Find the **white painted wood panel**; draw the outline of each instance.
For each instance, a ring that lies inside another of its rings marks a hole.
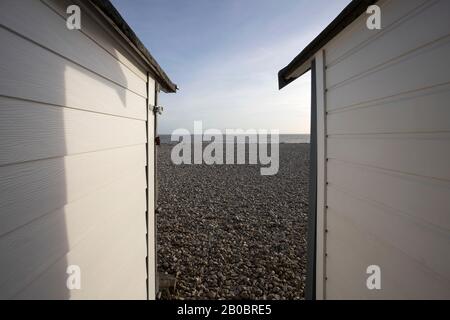
[[[327,95],[328,101],[327,107],[329,111],[364,103],[416,90],[435,86],[450,82],[450,64],[443,63],[450,54],[450,37],[447,37],[400,59],[385,65],[381,69],[374,70],[340,86],[329,90]]]
[[[0,298],[69,299],[147,298],[147,271],[146,257],[149,252],[154,263],[156,251],[148,250],[146,243],[146,212],[148,204],[153,219],[154,200],[147,202],[146,164],[152,167],[150,174],[154,179],[154,156],[147,152],[147,128],[154,129],[153,122],[147,122],[147,65],[128,43],[89,2],[68,0],[15,1],[5,0],[0,5],[0,38],[4,44],[0,53],[0,146],[3,151],[0,159]],[[82,29],[70,31],[65,28],[66,6],[77,3],[82,8]],[[66,286],[68,266],[73,264],[81,267],[82,289],[69,291]],[[150,81],[151,90],[148,99],[154,100],[154,81]],[[154,180],[149,179],[150,194],[155,191]],[[155,233],[148,235],[153,245]],[[156,270],[150,270],[154,281]],[[151,143],[153,147],[154,135],[151,131]]]
[[[103,287],[104,292],[108,295],[108,299],[123,300],[141,300],[146,299],[147,293],[147,287],[146,283],[147,274],[146,269],[142,267],[143,256],[144,258],[144,264],[147,251],[145,246],[141,246],[135,250],[125,250],[117,263],[117,274],[122,276],[117,278],[118,281],[111,282],[107,285]],[[136,241],[140,241],[138,237]]]
[[[61,156],[128,146],[146,143],[146,126],[145,121],[119,117],[73,109],[59,107],[21,100],[0,97],[0,148],[2,152],[0,156],[0,165]]]
[[[396,97],[391,99],[387,99],[374,103],[328,113],[327,120],[327,128],[329,135],[337,134],[398,133],[444,132],[450,130],[450,108],[448,102],[450,99],[450,84],[445,85],[426,90],[417,91],[406,95]]]
[[[346,216],[335,210],[330,210],[328,217],[330,228],[328,234],[327,285],[327,299],[434,299],[450,297],[450,284],[449,280],[437,274],[416,261],[360,226]],[[366,285],[367,275],[366,270],[369,265],[379,265],[382,273],[381,284],[381,290],[368,290]]]
[[[351,56],[364,48],[373,42],[378,42],[378,37],[384,36],[384,33],[388,32],[402,24],[409,14],[419,10],[423,6],[427,6],[431,0],[381,0],[376,3],[381,9],[381,30],[371,30],[366,27],[366,22],[369,15],[364,13],[327,44],[326,47],[327,68],[346,59],[351,59]]]
[[[3,28],[0,28],[0,38],[5,44],[0,52],[0,58],[2,71],[0,75],[0,95],[16,97],[41,102],[121,116],[145,120],[145,103],[146,99],[87,70]]]
[[[81,32],[86,36],[97,43],[102,48],[108,52],[112,56],[143,80],[146,81],[147,77],[147,68],[144,62],[140,60],[139,56],[130,48],[128,44],[106,21],[104,17],[99,16],[95,9],[84,1],[74,0],[40,0],[62,17],[67,17],[66,8],[70,5],[75,4],[79,5],[82,11],[86,16],[84,17]]]
[[[39,1],[33,0],[5,0],[0,3],[0,19],[5,26],[30,39],[72,61],[134,92],[146,98],[146,81],[139,77],[105,50],[92,40],[87,37],[79,30],[69,30],[66,26],[66,19],[49,9],[46,5]],[[84,28],[85,20],[89,19],[88,16],[83,14],[82,19]]]
[[[450,246],[450,231],[428,224],[413,218],[399,211],[386,206],[370,197],[364,197],[357,193],[345,189],[339,185],[330,183],[327,196],[328,204],[332,212],[339,212],[340,217],[344,216],[360,228],[363,233],[368,232],[402,254],[415,261],[444,279],[450,284],[450,255],[448,249]],[[329,228],[329,232],[333,232],[333,227],[330,223]]]
[[[449,1],[430,0],[394,1],[395,0],[377,1],[382,13],[382,29],[370,31],[365,26],[367,15],[363,14],[348,27],[325,46],[327,62],[326,74],[327,88],[326,96],[327,162],[326,167],[328,187],[326,191],[327,217],[326,299],[450,298],[450,215],[450,165],[450,110],[448,106],[450,95],[450,65],[446,62],[450,53]],[[380,265],[382,274],[382,290],[368,290],[366,268],[370,265]]]
[[[328,157],[332,159],[342,160],[405,173],[442,180],[450,181],[450,133],[442,133],[444,134],[390,135],[370,135],[366,137],[356,136],[329,137],[328,142]]]
[[[420,223],[435,227],[450,233],[450,181],[442,181],[377,169],[334,160],[329,160],[327,171],[327,177],[330,184],[346,189],[350,193],[366,199],[371,199],[383,206],[390,208],[407,219],[412,219]]]
[[[81,198],[51,213],[45,215],[33,221],[19,229],[0,238],[0,253],[3,258],[0,262],[0,292],[4,298],[11,297],[68,252],[74,248],[85,238],[103,228],[111,219],[115,219],[121,214],[127,219],[133,219],[133,212],[129,212],[130,208],[136,203],[141,205],[142,216],[144,216],[145,206],[145,188],[146,184],[144,167],[136,167],[106,186],[92,192]],[[141,223],[141,233],[138,228],[134,231],[144,237],[145,220]],[[141,259],[145,259],[145,252],[141,250]],[[135,250],[133,243],[129,243],[131,251]],[[130,193],[129,190],[137,190]]]
[[[145,210],[141,202],[135,201],[128,206],[127,211],[113,219],[108,219],[103,228],[93,231],[73,249],[46,270],[28,286],[13,298],[18,299],[33,299],[37,298],[52,299],[68,298],[73,299],[92,299],[109,298],[110,293],[104,293],[102,289],[112,281],[114,282],[118,279],[129,278],[129,274],[117,274],[118,264],[122,261],[121,254],[129,250],[135,250],[140,253],[145,244],[142,234],[135,231],[140,229]],[[81,290],[67,290],[65,281],[59,281],[68,277],[65,271],[68,265],[78,265],[81,269]],[[145,256],[142,256],[141,268],[145,270]]]
[[[0,167],[0,221],[0,236],[55,210],[90,193],[95,193],[97,189],[122,177],[135,168],[145,168],[146,150],[145,145],[128,147],[82,154],[60,158],[55,158]]]
[[[405,15],[400,21],[390,28],[385,28],[375,41],[370,41],[362,48],[337,63],[327,67],[327,88],[342,84],[352,78],[376,68],[383,66],[391,61],[420,48],[450,34],[450,2],[445,0],[430,1]],[[394,1],[391,10],[399,7],[397,11],[406,9],[402,6],[403,1]],[[411,30],[414,30],[414,36],[411,36]],[[364,32],[369,32],[366,27]],[[380,46],[384,50],[379,50]]]

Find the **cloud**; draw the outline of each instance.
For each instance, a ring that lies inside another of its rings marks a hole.
[[[305,45],[312,36],[303,34],[301,38],[293,37],[268,45],[250,46],[233,52],[216,55],[191,73],[181,85],[180,91],[175,95],[167,95],[162,97],[162,101],[167,104],[166,111],[161,120],[161,132],[168,133],[176,128],[183,127],[192,130],[193,120],[202,120],[205,127],[211,127],[220,129],[231,128],[257,128],[278,129],[283,133],[304,133],[309,132],[310,102],[310,81],[307,75],[279,92],[277,81],[277,72],[295,56],[301,47]]]

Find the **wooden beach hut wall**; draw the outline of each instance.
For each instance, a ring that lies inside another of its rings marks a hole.
[[[159,91],[175,92],[176,88],[108,0],[79,1],[71,0],[1,0],[0,6],[0,299],[151,299],[155,297],[155,245],[154,238],[155,156],[154,138],[156,119],[153,111]],[[79,5],[81,29],[76,29],[76,20],[70,21],[75,28],[67,28],[67,18],[76,12],[71,5]]]
[[[309,70],[312,78],[311,147],[312,169],[310,231],[310,262],[308,278],[308,297],[320,299],[437,298],[450,298],[450,17],[450,2],[446,0],[382,0],[378,1],[352,1],[335,20],[290,63],[278,73],[280,89]],[[373,12],[367,13],[368,6],[376,4],[381,10],[381,29],[369,29],[366,22]]]

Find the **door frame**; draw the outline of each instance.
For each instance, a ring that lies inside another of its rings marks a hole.
[[[146,233],[147,255],[146,261],[147,281],[147,300],[155,300],[158,289],[157,272],[157,267],[156,232],[156,219],[155,215],[156,203],[156,187],[157,183],[156,178],[156,148],[155,144],[156,128],[156,116],[154,112],[154,108],[157,104],[157,98],[159,89],[158,84],[151,75],[150,73],[147,73],[147,96],[146,107],[147,111],[146,132],[147,143],[146,158],[146,164],[147,162],[146,171],[147,186],[146,193],[147,200],[146,223]]]
[[[305,291],[305,299],[310,300],[316,300],[316,251],[317,203],[317,108],[316,73],[316,64],[315,60],[312,60],[311,65],[311,97],[310,148],[309,188],[309,206],[307,232],[307,271]]]

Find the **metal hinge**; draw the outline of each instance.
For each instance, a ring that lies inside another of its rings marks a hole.
[[[159,105],[153,107],[153,112],[156,116],[156,114],[160,114],[161,115],[163,111],[164,108],[161,106],[157,106]]]

